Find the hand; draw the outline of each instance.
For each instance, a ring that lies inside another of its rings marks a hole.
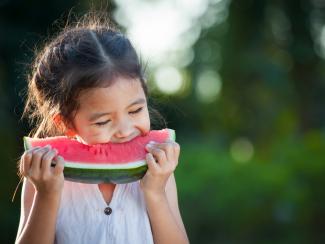
[[[164,143],[150,143],[145,147],[149,153],[146,155],[146,159],[148,166],[147,172],[141,181],[140,184],[145,194],[147,193],[154,194],[165,194],[165,189],[167,181],[176,168],[178,164],[178,160],[180,152],[180,145],[173,141],[168,141]]]
[[[36,191],[41,194],[51,194],[61,192],[63,187],[64,179],[63,171],[64,167],[64,161],[62,157],[57,155],[57,149],[52,149],[49,145],[45,147],[36,147],[29,150],[25,151],[21,159],[20,167],[20,171],[22,175],[26,177],[34,186]],[[54,162],[55,166],[51,167]]]

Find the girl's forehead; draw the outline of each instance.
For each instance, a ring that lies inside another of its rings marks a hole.
[[[137,80],[124,78],[120,78],[114,81],[112,85],[105,87],[101,87],[88,89],[84,91],[80,94],[79,99],[80,108],[84,108],[86,109],[92,107],[92,108],[97,107],[104,107],[116,105],[126,105],[134,100],[145,96],[141,83]]]

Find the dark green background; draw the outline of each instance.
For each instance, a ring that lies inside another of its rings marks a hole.
[[[191,243],[325,243],[325,237],[325,111],[325,62],[318,54],[319,44],[314,34],[314,27],[325,22],[324,1],[320,0],[309,1],[233,0],[229,6],[226,22],[203,30],[199,39],[194,45],[195,58],[187,68],[192,84],[190,91],[186,94],[168,97],[154,92],[162,113],[166,118],[169,127],[175,129],[182,149],[179,167],[176,172],[178,186],[180,207]],[[33,58],[34,46],[56,30],[52,24],[59,18],[64,20],[72,6],[76,13],[84,13],[89,7],[87,1],[82,2],[61,0],[53,1],[0,0],[0,7],[0,175],[0,217],[1,243],[13,243],[18,226],[20,206],[20,187],[13,203],[11,199],[18,181],[16,164],[23,151],[22,136],[27,134],[30,128],[26,120],[20,121],[23,104],[23,90],[26,86],[26,68]],[[220,60],[214,58],[221,54],[222,60],[220,72],[223,81],[221,95],[214,103],[201,104],[195,97],[195,81],[200,71],[205,68],[218,69]],[[238,163],[231,156],[229,150],[231,143],[238,137],[248,138],[253,144],[255,152],[252,159],[244,163]],[[274,28],[279,31],[280,36],[274,35]],[[217,42],[221,49],[213,48]]]

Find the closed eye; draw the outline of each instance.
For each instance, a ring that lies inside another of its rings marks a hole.
[[[106,125],[109,121],[110,123],[110,120],[106,120],[108,121],[99,122],[95,123],[95,125],[100,126]]]
[[[129,113],[134,114],[139,113],[143,108],[144,107],[140,107],[140,108],[134,111],[130,111]]]

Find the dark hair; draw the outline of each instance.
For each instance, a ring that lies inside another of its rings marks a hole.
[[[67,26],[45,45],[43,49],[38,53],[32,65],[32,69],[31,73],[28,77],[28,86],[27,99],[22,117],[27,117],[37,126],[31,131],[32,136],[41,137],[60,135],[64,134],[63,130],[54,125],[52,117],[56,114],[60,114],[65,125],[71,124],[79,105],[77,99],[81,91],[89,88],[110,86],[116,77],[120,76],[137,79],[141,82],[142,87],[147,98],[148,98],[148,90],[144,75],[144,70],[139,58],[134,48],[128,38],[114,27],[108,19],[95,14],[96,15],[87,15],[72,25]],[[150,117],[158,118],[161,121],[165,121],[157,110],[149,107]]]

